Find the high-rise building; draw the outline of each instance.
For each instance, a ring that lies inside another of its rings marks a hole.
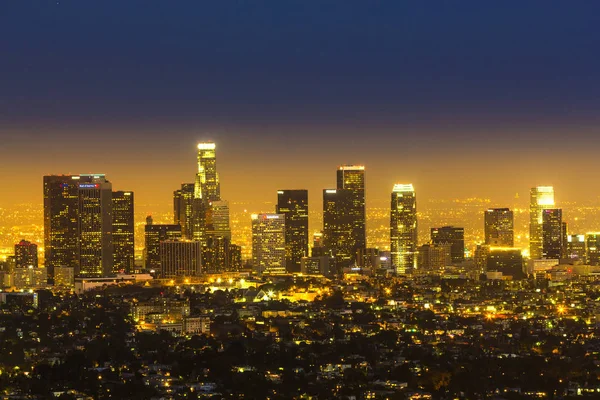
[[[229,202],[225,200],[210,201],[206,220],[207,228],[206,233],[207,237],[217,237],[231,239],[230,219]]]
[[[530,259],[541,259],[543,255],[543,210],[553,208],[555,203],[554,198],[554,190],[552,186],[540,186],[531,188],[530,195]]]
[[[600,265],[600,232],[591,232],[586,234],[586,260],[589,265],[596,266]]]
[[[78,186],[79,200],[79,266],[78,275],[99,277],[111,275],[113,268],[112,215],[112,184],[106,180],[104,175],[91,175],[90,183],[80,182]]]
[[[350,267],[355,260],[357,255],[357,248],[353,230],[355,220],[354,216],[348,212],[353,203],[353,195],[351,191],[346,189],[325,189],[323,192],[323,238],[324,252],[319,252],[320,255],[327,253],[331,254],[335,260],[333,267],[338,272],[347,267]],[[313,248],[313,256],[315,256],[314,252],[315,248]]]
[[[183,237],[191,240],[193,237],[193,215],[194,193],[194,183],[183,183],[180,189],[174,191],[174,223],[181,225],[182,235]]]
[[[279,190],[276,208],[276,213],[285,215],[285,235],[286,257],[286,268],[288,272],[300,272],[302,258],[308,255],[308,190]]]
[[[464,261],[464,252],[465,248],[464,239],[464,227],[445,226],[440,228],[431,228],[431,242],[434,244],[440,244],[447,243],[451,244],[451,256],[452,262],[457,263]]]
[[[585,235],[581,234],[568,234],[567,237],[567,252],[566,257],[572,260],[576,260],[586,263],[586,244]]]
[[[197,276],[201,274],[201,260],[202,248],[200,242],[184,240],[166,240],[160,242],[160,278],[190,277]]]
[[[252,245],[253,265],[256,270],[261,273],[286,273],[285,232],[285,215],[281,214],[252,214]]]
[[[343,212],[347,213],[351,223],[352,234],[351,238],[353,261],[356,261],[356,254],[362,253],[366,247],[366,208],[365,185],[365,166],[345,165],[339,167],[337,173],[337,190],[349,191],[350,203]]]
[[[148,216],[145,228],[145,269],[150,270],[159,271],[161,266],[160,243],[164,241],[182,239],[182,229],[180,225],[172,224],[153,224],[152,218]]]
[[[512,276],[513,279],[520,279],[525,277],[523,269],[523,257],[520,249],[516,249],[511,247],[490,247],[486,263],[486,272],[491,271],[502,272],[502,275],[507,276]]]
[[[26,268],[30,266],[37,268],[38,266],[38,249],[36,244],[30,242],[23,239],[19,243],[15,244],[14,248],[15,256],[15,268]]]
[[[418,244],[417,231],[417,220],[416,195],[412,184],[395,184],[391,196],[390,229],[392,266],[398,274],[403,274],[410,271],[415,265],[415,256]]]
[[[510,247],[514,247],[514,223],[513,212],[507,208],[493,208],[485,211],[484,218],[485,244],[493,246]]]
[[[112,194],[112,206],[113,210],[112,229],[113,253],[113,272],[123,272],[128,273],[134,270],[135,253],[134,240],[134,196],[133,192],[127,191],[114,191]]]
[[[199,143],[197,147],[198,149],[198,154],[197,158],[198,162],[197,185],[195,195],[196,198],[202,198],[207,201],[213,201],[220,200],[220,186],[216,163],[216,143]]]
[[[49,277],[53,279],[55,267],[72,267],[74,271],[78,271],[79,238],[78,233],[78,188],[79,176],[61,175],[57,176],[43,176],[44,218],[44,257]]]
[[[560,259],[563,255],[563,234],[562,211],[561,209],[551,209],[547,208],[542,211],[542,258],[547,259]]]
[[[425,244],[419,247],[418,246],[417,271],[419,273],[438,272],[451,264],[452,260],[451,255],[451,243],[442,243],[440,244]]]
[[[45,263],[48,270],[48,275],[53,279],[55,267],[72,267],[76,275],[95,276],[99,277],[109,275],[112,271],[113,260],[112,229],[112,184],[108,182],[103,174],[77,175],[44,176],[44,209]]]
[[[202,268],[204,273],[212,273],[235,272],[239,271],[241,259],[237,254],[240,248],[234,244],[232,244],[229,238],[221,236],[215,236],[213,237],[208,237],[207,244],[203,247],[202,258]]]

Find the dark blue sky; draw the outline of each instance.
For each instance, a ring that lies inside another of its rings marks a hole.
[[[259,162],[267,154],[276,154],[270,163],[290,163],[286,179],[296,178],[307,159],[326,176],[322,181],[333,181],[333,167],[344,162],[361,162],[373,167],[373,179],[383,197],[395,180],[413,180],[443,189],[428,189],[433,196],[452,186],[451,195],[477,194],[466,185],[449,185],[447,181],[457,176],[480,183],[482,194],[500,195],[482,186],[490,177],[505,185],[523,169],[527,180],[501,190],[511,195],[546,178],[548,160],[563,154],[562,161],[587,159],[598,145],[600,93],[600,2],[503,1],[423,2],[382,1],[57,1],[4,1],[0,3],[0,140],[0,177],[7,179],[23,159],[32,163],[19,168],[37,184],[39,173],[82,172],[98,168],[112,173],[112,180],[134,186],[133,176],[145,170],[139,166],[160,150],[163,166],[147,167],[157,176],[174,176],[173,187],[193,173],[193,146],[196,141],[211,138],[219,143],[229,181],[243,190],[248,179],[233,168]],[[566,186],[574,170],[565,165],[564,177],[555,169],[551,179]],[[269,165],[263,164],[256,173],[270,179]],[[274,175],[280,185],[289,181]],[[232,198],[241,195],[230,187]],[[494,164],[481,172],[481,164]]]

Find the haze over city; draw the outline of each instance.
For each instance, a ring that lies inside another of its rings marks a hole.
[[[345,162],[367,165],[368,203],[387,202],[393,183],[413,181],[422,199],[483,197],[506,202],[537,184],[554,184],[559,201],[597,201],[600,190],[573,179],[595,169],[595,147],[598,143],[600,58],[594,50],[600,38],[597,28],[598,7],[593,1],[570,7],[539,2],[492,5],[472,2],[431,6],[390,2],[351,2],[323,4],[318,8],[305,2],[211,3],[87,3],[64,1],[30,5],[23,1],[2,4],[0,32],[11,39],[0,44],[4,59],[0,71],[5,78],[0,98],[0,177],[8,190],[0,198],[1,207],[27,202],[41,202],[40,176],[55,173],[103,172],[120,187],[135,191],[140,204],[169,204],[173,185],[189,180],[195,142],[211,140],[218,142],[224,196],[232,200],[258,204],[272,199],[272,192],[283,187],[303,187],[314,193],[332,183],[331,171]]]

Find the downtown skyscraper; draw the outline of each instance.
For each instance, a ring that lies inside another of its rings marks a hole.
[[[198,150],[197,159],[198,168],[196,177],[194,197],[203,199],[206,201],[213,201],[220,200],[220,185],[216,162],[216,143],[199,143],[197,146]]]
[[[253,265],[256,272],[265,273],[279,274],[286,273],[286,257],[285,234],[285,215],[281,214],[252,214],[252,249]]]
[[[404,274],[411,271],[415,264],[415,257],[418,243],[417,220],[416,195],[412,184],[395,184],[391,196],[390,227],[390,245],[392,262],[392,266],[398,274]]]
[[[44,176],[44,212],[45,262],[48,269],[49,278],[52,278],[56,267],[71,267],[76,275],[100,277],[109,275],[112,271],[113,266],[112,217],[112,184],[108,182],[103,174],[72,175]]]
[[[550,208],[542,210],[542,257],[546,259],[561,259],[563,256],[563,238],[565,235],[561,209]]]
[[[335,267],[338,272],[353,265],[361,265],[366,246],[366,215],[365,192],[365,166],[345,165],[339,167],[337,171],[337,189],[324,189],[323,194],[323,226],[324,244],[327,250],[335,259]]]
[[[543,242],[544,238],[543,231],[543,210],[554,208],[555,203],[554,196],[554,190],[552,186],[538,186],[530,189],[530,195],[530,259],[541,259],[543,256]]]
[[[366,207],[365,184],[365,167],[356,165],[345,165],[339,167],[337,171],[337,189],[349,191],[351,201],[349,207],[344,211],[348,213],[351,220],[352,235],[351,239],[353,243],[354,254],[362,254],[366,248]]]
[[[507,208],[493,208],[485,211],[484,216],[484,222],[485,244],[487,245],[503,247],[514,247],[514,223],[513,212]]]
[[[285,215],[285,235],[286,257],[286,266],[287,272],[300,272],[301,268],[301,259],[308,255],[308,223],[309,219],[308,212],[308,190],[279,190],[277,193],[278,196],[276,208],[276,213]]]
[[[135,253],[134,232],[134,196],[133,192],[127,191],[114,191],[112,194],[112,219],[113,263],[113,272],[124,272],[129,273],[134,270]]]

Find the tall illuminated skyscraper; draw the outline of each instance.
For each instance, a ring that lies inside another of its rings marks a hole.
[[[364,253],[366,246],[366,208],[365,185],[365,166],[345,165],[339,167],[337,173],[337,190],[347,190],[350,194],[351,201],[349,206],[344,211],[351,220],[352,236],[351,238],[353,250],[353,261],[361,262],[356,259],[356,255]]]
[[[531,188],[530,195],[530,259],[541,259],[543,256],[543,210],[554,208],[555,203],[554,198],[554,190],[552,186],[540,186]]]
[[[507,208],[495,208],[486,210],[484,216],[485,244],[494,246],[507,247],[514,247],[514,223],[513,212]]]
[[[562,209],[544,209],[542,212],[542,258],[549,259],[558,259],[562,258],[563,248],[563,238],[564,234],[563,230],[564,226],[562,220]]]
[[[193,215],[194,193],[194,189],[195,185],[192,183],[185,183],[181,185],[181,189],[174,191],[174,223],[180,225],[183,237],[191,240],[193,237]]]
[[[417,231],[417,220],[416,195],[412,184],[395,184],[391,196],[390,229],[392,266],[398,274],[403,274],[410,271],[414,267],[415,261],[415,256],[418,244]]]
[[[231,239],[230,217],[229,206],[229,202],[225,200],[218,200],[216,201],[211,201],[209,205],[206,222],[207,224],[207,235],[210,237],[221,237]]]
[[[60,267],[70,267],[78,271],[78,246],[79,242],[78,231],[78,188],[79,176],[63,175],[43,176],[44,218],[44,243],[45,263],[50,278],[54,278],[54,269]]]
[[[276,213],[285,215],[285,232],[286,254],[286,267],[288,272],[300,272],[301,268],[301,259],[308,255],[308,190],[279,190],[276,208]]]
[[[286,272],[285,229],[285,216],[282,214],[252,214],[252,247],[253,265],[255,270],[261,273],[270,273],[277,274]]]
[[[220,186],[216,163],[216,143],[199,143],[197,146],[198,150],[198,154],[197,158],[198,162],[198,168],[195,192],[195,198],[202,198],[207,201],[213,201],[220,200]]]
[[[84,276],[99,277],[110,275],[113,270],[112,211],[112,184],[106,180],[104,175],[97,174],[95,175],[81,175],[81,178],[89,177],[89,183],[80,181],[78,185],[79,201],[79,270],[76,270],[76,274]]]
[[[113,258],[112,233],[112,184],[105,179],[103,174],[77,175],[44,176],[44,210],[45,262],[51,279],[54,275],[54,267],[71,267],[76,275],[95,276],[106,276],[112,272]]]
[[[113,272],[123,271],[128,273],[134,270],[135,251],[134,248],[134,196],[133,192],[127,191],[116,191],[112,193],[112,204],[113,214],[112,225],[113,231],[112,235],[113,247]]]
[[[357,251],[354,236],[354,227],[355,217],[348,212],[353,204],[353,194],[350,190],[344,189],[325,189],[323,192],[323,246],[325,251],[335,258],[335,263],[334,267],[338,273],[344,268],[350,267],[357,256]]]

